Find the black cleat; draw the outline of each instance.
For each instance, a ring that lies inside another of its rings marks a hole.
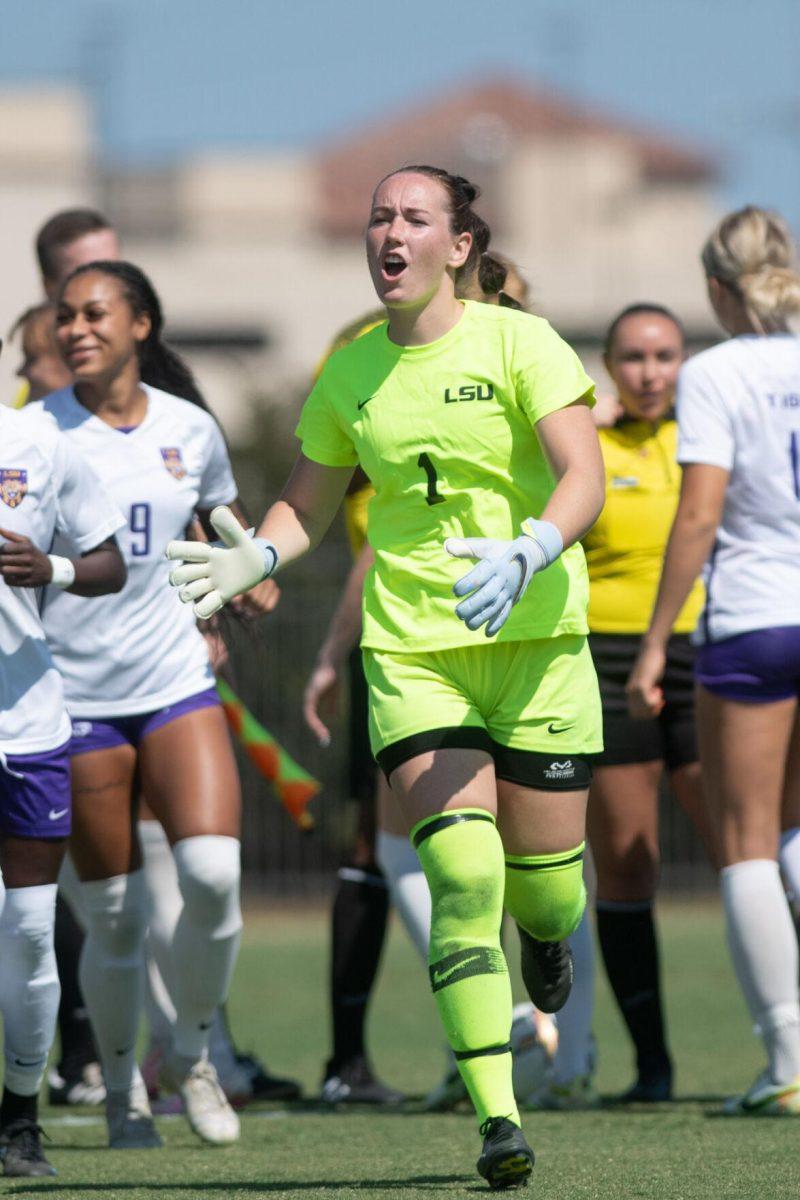
[[[612,1099],[611,1103],[620,1105],[631,1104],[650,1104],[665,1103],[671,1101],[673,1096],[673,1072],[671,1063],[667,1061],[662,1068],[644,1071],[640,1071],[635,1082],[628,1090]]]
[[[0,1152],[6,1177],[54,1176],[57,1172],[44,1156],[41,1143],[42,1129],[36,1122],[24,1117],[12,1121],[0,1131]]]
[[[563,1007],[571,992],[573,981],[573,967],[571,951],[567,941],[541,941],[534,938],[518,925],[521,950],[521,974],[532,1003],[543,1013],[555,1013]]]
[[[235,1056],[238,1064],[247,1074],[252,1091],[252,1100],[289,1102],[299,1100],[302,1095],[302,1087],[296,1080],[272,1075],[264,1065],[253,1055],[237,1052]]]
[[[487,1180],[491,1189],[495,1190],[526,1187],[534,1166],[535,1157],[533,1151],[526,1141],[521,1129],[506,1117],[490,1117],[480,1127],[480,1132],[484,1139],[483,1148],[477,1163],[477,1169],[480,1175]]]
[[[373,1074],[369,1065],[363,1056],[358,1056],[336,1067],[332,1061],[327,1064],[319,1099],[326,1104],[364,1104],[380,1106],[395,1105],[405,1100],[403,1094],[380,1082]]]

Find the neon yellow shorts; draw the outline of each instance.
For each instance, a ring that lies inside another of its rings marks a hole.
[[[401,763],[431,749],[460,747],[486,750],[494,757],[497,776],[528,786],[564,790],[588,785],[592,770],[583,758],[602,750],[602,719],[597,678],[585,635],[563,635],[556,638],[505,643],[484,642],[477,645],[405,654],[365,649],[362,656],[370,695],[369,729],[372,751],[387,776]]]

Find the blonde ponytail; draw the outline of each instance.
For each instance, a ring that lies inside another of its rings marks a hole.
[[[794,245],[787,224],[779,214],[752,206],[747,207],[724,216],[703,246],[702,259],[706,275],[717,279],[740,297],[748,320],[754,330],[762,334],[788,331],[792,318],[800,314],[800,275],[796,270]]]

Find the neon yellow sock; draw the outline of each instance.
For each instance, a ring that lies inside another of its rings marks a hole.
[[[512,1000],[507,965],[500,944],[504,871],[502,844],[492,816],[482,809],[457,809],[424,819],[413,828],[411,837],[431,889],[432,916],[429,958],[431,983],[437,1006],[460,1071],[481,1123],[489,1116],[504,1116],[520,1124],[511,1081],[510,1033]]]
[[[583,859],[585,842],[572,849],[554,854],[522,856],[505,855],[505,907],[510,914],[533,938],[543,941],[559,941],[570,935],[579,923],[585,907],[586,895],[583,880]]]

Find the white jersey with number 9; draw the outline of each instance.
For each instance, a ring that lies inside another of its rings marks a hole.
[[[49,588],[43,613],[45,629],[55,661],[63,677],[69,715],[80,718],[123,716],[156,710],[214,685],[206,648],[191,612],[168,583],[170,565],[164,553],[169,540],[183,537],[196,509],[207,510],[236,499],[236,488],[220,427],[209,413],[188,402],[147,386],[148,408],[141,424],[127,432],[111,427],[79,403],[71,387],[52,394],[28,409],[47,415],[85,456],[127,519],[129,526],[117,535],[128,569],[128,582],[119,594],[88,600]],[[57,542],[55,552],[68,553],[70,546]]]

